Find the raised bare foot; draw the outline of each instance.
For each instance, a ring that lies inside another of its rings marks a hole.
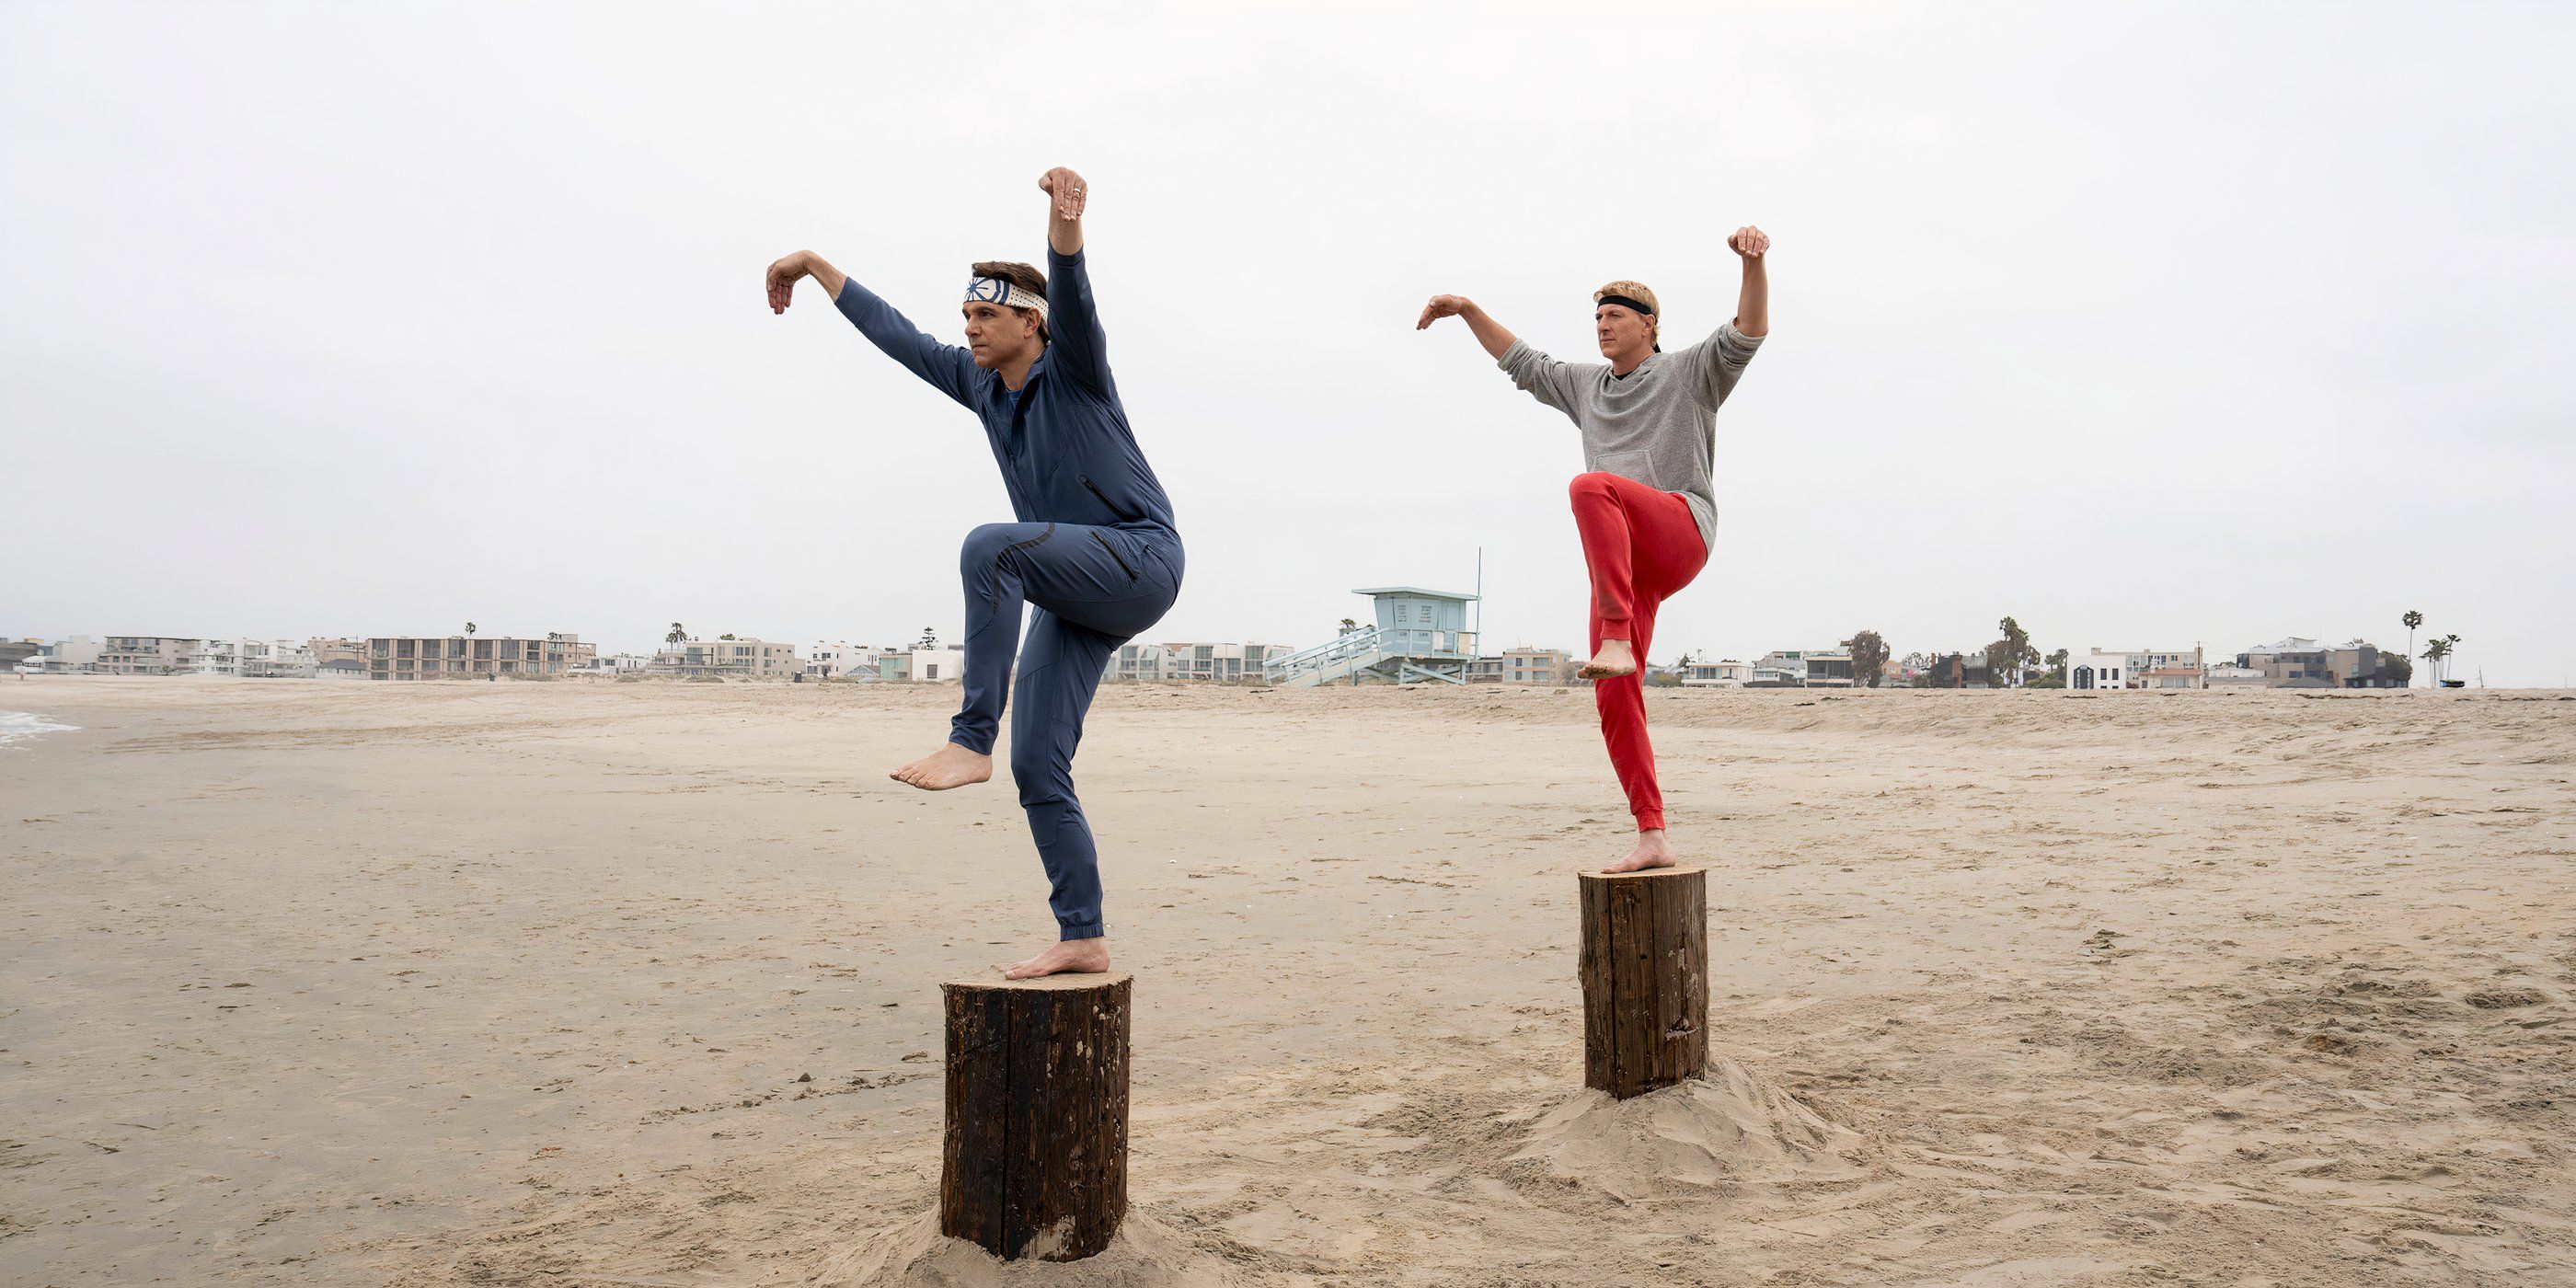
[[[1594,679],[1616,678],[1636,673],[1639,667],[1629,641],[1604,639],[1595,654],[1579,671],[1581,678]]]
[[[1602,869],[1606,873],[1619,873],[1674,866],[1678,857],[1668,843],[1665,831],[1658,829],[1639,832],[1639,841],[1626,857]]]
[[[1005,977],[1011,979],[1029,979],[1061,973],[1100,973],[1110,970],[1110,955],[1105,936],[1063,941],[1033,957],[1004,968]]]
[[[989,754],[977,753],[955,743],[944,743],[939,750],[891,772],[889,776],[895,780],[926,790],[939,791],[987,781],[991,778],[992,761]]]

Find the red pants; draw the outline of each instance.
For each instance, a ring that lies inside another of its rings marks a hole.
[[[1597,653],[1603,639],[1625,639],[1631,644],[1640,668],[1636,674],[1594,682],[1603,740],[1641,832],[1666,827],[1642,699],[1643,670],[1651,643],[1655,614],[1663,599],[1688,585],[1706,563],[1707,551],[1686,499],[1618,475],[1597,472],[1575,476],[1569,490],[1593,589],[1589,648]]]

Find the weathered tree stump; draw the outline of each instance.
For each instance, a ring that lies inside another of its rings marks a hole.
[[[980,978],[944,983],[947,1100],[939,1219],[944,1234],[975,1242],[998,1257],[1068,1261],[1096,1255],[1109,1245],[1126,1208],[1131,975],[1119,974],[1062,975],[1024,981]]]
[[[1621,1100],[1701,1075],[1707,1064],[1707,949],[1704,869],[1678,867],[1617,874],[1582,873],[1579,880],[1582,929],[1580,966],[1585,1005],[1586,1084]]]

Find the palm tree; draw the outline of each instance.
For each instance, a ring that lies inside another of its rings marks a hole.
[[[676,621],[671,624],[665,638],[665,643],[675,649],[687,639],[687,634],[682,623]]]
[[[1354,619],[1346,617],[1339,622],[1339,634],[1346,635],[1354,632],[1359,628]]]
[[[469,620],[465,625],[465,631],[468,636],[473,636],[477,631],[477,624]]]
[[[2453,653],[2460,637],[2455,633],[2430,640],[2421,657],[2432,665],[2434,687],[2440,687],[2447,670],[2447,660]]]
[[[2413,656],[2414,650],[2413,643],[2415,632],[2422,623],[2424,617],[2419,611],[2409,610],[2402,616],[2401,621],[2409,631],[2408,656]],[[2411,676],[2408,685],[2411,687]]]

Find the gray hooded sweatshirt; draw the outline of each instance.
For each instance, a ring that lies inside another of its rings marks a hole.
[[[1716,512],[1713,493],[1714,414],[1732,390],[1763,339],[1741,334],[1730,321],[1706,340],[1678,351],[1654,354],[1624,377],[1614,377],[1608,364],[1559,362],[1517,338],[1498,363],[1520,388],[1569,416],[1581,433],[1586,471],[1612,473],[1683,497],[1692,511],[1705,547],[1713,552]]]

